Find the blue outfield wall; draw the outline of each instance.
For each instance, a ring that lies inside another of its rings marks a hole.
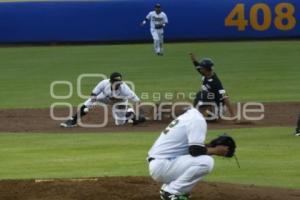
[[[165,30],[165,36],[166,40],[223,39],[262,38],[278,38],[300,37],[300,0],[204,0],[101,0],[97,1],[93,1],[54,1],[32,2],[14,2],[0,3],[0,43],[69,42],[113,42],[142,41],[151,39],[149,29],[149,25],[142,27],[138,26],[157,1],[161,4],[169,19],[169,23]]]

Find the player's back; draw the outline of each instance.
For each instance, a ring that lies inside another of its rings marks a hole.
[[[168,127],[163,131],[150,150],[148,154],[149,157],[160,158],[173,158],[182,155],[188,154],[188,148],[191,143],[191,138],[198,138],[194,141],[201,146],[204,142],[206,135],[206,131],[207,125],[205,120],[201,113],[195,108],[191,108],[170,123]]]

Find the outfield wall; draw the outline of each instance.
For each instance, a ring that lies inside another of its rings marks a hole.
[[[153,9],[153,5],[159,1],[155,0],[95,0],[93,1],[54,1],[32,2],[14,2],[0,3],[0,43],[71,42],[112,42],[143,41],[151,39],[149,31],[149,26],[141,27],[139,25],[149,11]],[[160,0],[163,9],[167,14],[169,18],[169,24],[166,29],[166,40],[228,39],[259,38],[281,38],[300,37],[300,0],[294,0],[195,0]]]

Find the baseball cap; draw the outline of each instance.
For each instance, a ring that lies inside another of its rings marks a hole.
[[[209,92],[205,91],[199,91],[196,95],[195,99],[194,100],[194,104],[195,108],[197,106],[199,107],[205,104],[206,103],[210,103],[214,102],[214,100],[213,96],[210,95]]]
[[[158,3],[156,3],[155,6],[155,8],[160,8],[162,6]]]
[[[196,67],[198,69],[202,68],[211,69],[214,65],[214,63],[212,59],[208,58],[203,58]]]

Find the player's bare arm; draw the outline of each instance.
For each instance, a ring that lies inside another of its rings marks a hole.
[[[207,155],[212,155],[223,156],[227,155],[229,149],[228,146],[219,145],[215,147],[207,147]]]
[[[195,145],[191,145],[193,146],[189,146],[189,152],[191,156],[196,157],[194,156],[208,155],[212,155],[223,156],[227,155],[228,151],[228,146],[219,145],[215,147],[203,146]]]
[[[201,65],[200,64],[196,57],[194,53],[190,52],[192,53],[189,53],[191,61],[193,62],[193,64],[196,68],[197,70],[197,66]]]
[[[189,53],[191,61],[193,62],[194,66],[200,65],[199,64],[199,63],[196,58],[194,54],[195,53],[190,52],[192,53]]]
[[[192,53],[189,53],[190,57],[193,62],[196,61],[197,61],[195,56],[194,53],[190,52]]]
[[[227,95],[225,99],[224,97],[224,103],[225,105],[228,109],[230,116],[233,117],[235,116],[235,112],[231,103],[228,96]]]

